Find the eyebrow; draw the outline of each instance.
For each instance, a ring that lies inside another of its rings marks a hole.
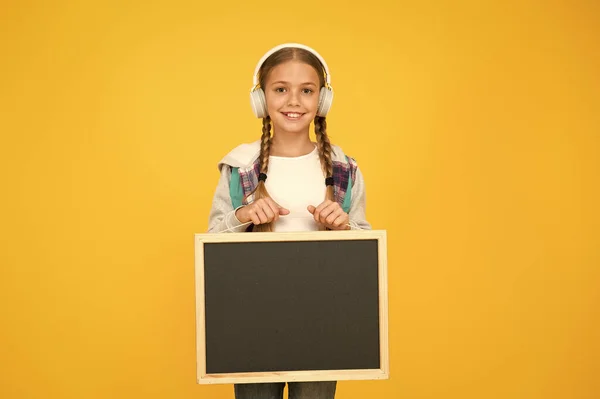
[[[272,83],[271,84],[271,85],[282,84],[289,84],[289,82],[283,81],[277,81]],[[301,86],[306,85],[308,85],[316,87],[317,85],[312,82],[305,82],[301,84]]]

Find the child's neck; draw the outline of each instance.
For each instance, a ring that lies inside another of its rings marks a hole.
[[[308,154],[314,150],[315,144],[311,142],[308,133],[306,134],[274,134],[272,140],[270,150],[270,155],[274,156],[289,157],[296,157]]]

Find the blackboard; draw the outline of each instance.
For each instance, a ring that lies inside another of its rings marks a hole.
[[[198,375],[198,383],[264,382],[388,378],[387,323],[387,268],[385,231],[355,231],[329,232],[196,234],[196,271]]]

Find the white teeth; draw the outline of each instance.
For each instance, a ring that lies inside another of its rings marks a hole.
[[[286,113],[285,115],[291,118],[299,118],[301,115],[302,114],[294,113]]]

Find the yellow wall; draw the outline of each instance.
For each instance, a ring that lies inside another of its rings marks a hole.
[[[341,382],[338,398],[468,398],[579,399],[600,397],[600,219],[598,209],[600,201],[600,8],[597,1],[400,1],[351,3],[339,1],[284,2],[268,0],[243,4],[167,1],[81,2],[3,1],[0,7],[0,164],[1,169],[0,388],[1,398],[232,398],[232,386],[198,386],[195,382],[195,339],[193,233],[204,232],[217,175],[216,162],[234,145],[259,138],[261,123],[252,117],[247,96],[255,63],[268,48],[285,41],[299,41],[317,48],[330,64],[336,96],[328,126],[333,141],[359,160],[368,184],[368,216],[375,228],[389,231],[390,334],[392,379],[381,382]]]

